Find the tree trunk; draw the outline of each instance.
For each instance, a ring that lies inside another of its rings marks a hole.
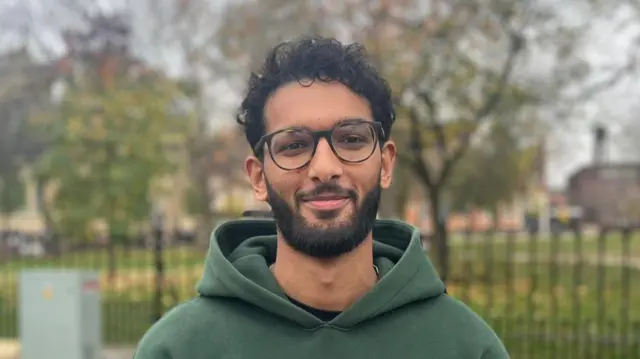
[[[407,184],[403,184],[401,188],[400,188],[398,192],[398,196],[395,201],[394,206],[395,204],[395,211],[399,217],[399,218],[406,219],[407,215],[407,206],[409,203],[409,196],[410,192],[409,188],[410,188]]]
[[[209,171],[202,171],[195,174],[195,183],[198,193],[202,196],[198,204],[196,217],[198,218],[196,226],[196,244],[198,248],[208,249],[210,236],[214,222],[212,210],[211,211],[212,194],[208,184],[209,176]]]
[[[61,257],[62,254],[66,252],[66,247],[69,243],[62,242],[61,237],[58,233],[55,226],[55,221],[54,221],[50,210],[48,204],[43,203],[40,210],[44,224],[45,229],[50,246],[50,253],[52,257],[57,259]]]
[[[438,189],[428,188],[430,204],[431,214],[430,218],[433,230],[431,238],[432,246],[434,250],[435,256],[436,267],[438,270],[441,278],[445,283],[449,275],[449,250],[447,220],[441,206],[442,200],[440,192]]]
[[[11,258],[10,249],[8,245],[8,224],[9,220],[6,218],[6,214],[0,213],[0,220],[1,224],[0,229],[0,264],[4,263],[5,261],[9,261]]]
[[[164,313],[163,299],[164,289],[164,269],[163,250],[164,246],[163,239],[163,230],[159,228],[153,230],[154,242],[154,258],[155,280],[153,315],[154,322],[160,320]]]
[[[389,219],[390,218],[403,218],[404,214],[404,210],[403,209],[406,204],[405,196],[403,196],[402,192],[403,188],[399,187],[400,188],[391,188],[387,190],[382,192],[379,208],[378,212],[381,218]]]
[[[197,247],[204,250],[208,250],[211,233],[213,229],[214,224],[213,215],[207,216],[198,216],[200,217],[197,224],[196,229],[196,243]]]
[[[501,230],[500,227],[500,212],[498,204],[491,207],[492,222],[492,226],[491,231],[494,232],[498,232]]]
[[[115,245],[114,241],[115,239],[114,237],[111,233],[107,241],[108,264],[108,277],[110,281],[114,280],[116,275],[116,260]]]

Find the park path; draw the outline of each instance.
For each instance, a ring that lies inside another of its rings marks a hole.
[[[134,348],[109,348],[111,349],[106,349],[103,354],[102,359],[132,359],[133,357],[134,352]]]
[[[20,343],[16,340],[6,340],[0,339],[0,359],[20,359]],[[134,348],[106,348],[103,352],[100,359],[132,359],[134,351]],[[45,359],[65,359],[63,358],[42,358]]]
[[[513,255],[512,260],[517,263],[528,263],[534,261],[540,263],[550,263],[554,260],[548,255],[543,255],[533,256],[525,252],[518,252]],[[611,255],[604,255],[601,262],[603,267],[619,267],[625,264],[623,256]],[[563,265],[574,265],[578,263],[579,259],[578,255],[568,254],[561,254],[556,256],[557,263]],[[582,256],[582,263],[583,263],[593,266],[597,266],[600,262],[597,255]],[[640,270],[640,258],[634,257],[627,258],[626,266],[631,269]]]

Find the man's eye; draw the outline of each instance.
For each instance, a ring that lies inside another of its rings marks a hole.
[[[356,136],[349,136],[344,139],[343,138],[343,142],[352,143],[362,142],[365,140],[360,137]]]
[[[298,153],[307,149],[308,148],[308,144],[304,142],[293,142],[291,143],[283,144],[277,147],[277,153]]]
[[[293,143],[291,144],[285,145],[282,150],[296,150],[305,147],[306,145],[302,143]]]

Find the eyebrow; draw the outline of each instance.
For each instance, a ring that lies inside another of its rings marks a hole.
[[[373,122],[375,121],[364,118],[354,117],[345,117],[337,122],[327,129],[331,129],[336,127],[340,125],[358,122]],[[286,127],[273,131],[273,132],[289,130],[305,130],[311,132],[319,131],[320,130],[315,130],[305,125],[291,125],[293,126]]]

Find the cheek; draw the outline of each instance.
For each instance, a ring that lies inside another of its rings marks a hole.
[[[360,198],[358,199],[361,201],[365,195],[375,188],[380,185],[380,168],[379,164],[367,164],[367,166],[356,167],[349,171],[349,176],[352,181],[354,187],[356,187],[359,193]]]
[[[288,202],[293,200],[294,195],[297,188],[300,188],[299,183],[299,177],[294,171],[286,172],[279,170],[275,170],[271,171],[266,171],[265,174],[267,181],[271,187],[277,194]]]

